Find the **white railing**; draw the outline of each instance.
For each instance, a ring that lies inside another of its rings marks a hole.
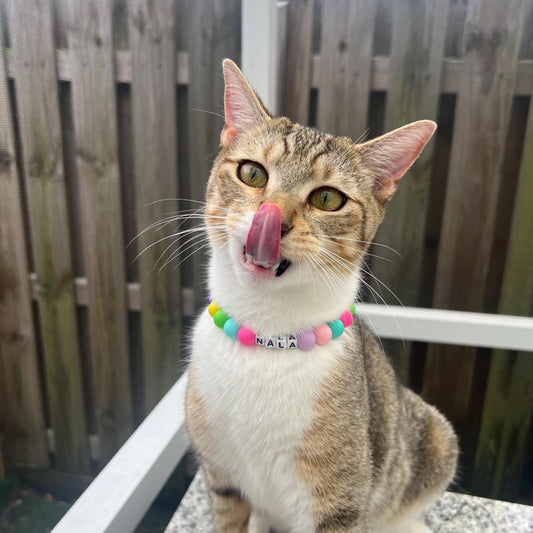
[[[52,533],[131,533],[188,449],[189,441],[185,426],[184,399],[187,377],[186,373],[169,391],[135,432],[96,478],[54,529]],[[357,311],[380,337],[387,338],[526,351],[533,351],[533,318],[488,314],[404,307],[388,307],[372,304],[358,304]]]

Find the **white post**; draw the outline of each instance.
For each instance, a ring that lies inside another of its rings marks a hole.
[[[242,0],[242,69],[250,83],[271,113],[276,114],[278,110],[277,80],[278,74],[278,43],[277,20],[277,0]]]

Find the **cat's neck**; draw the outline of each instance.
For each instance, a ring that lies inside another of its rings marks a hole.
[[[248,327],[258,334],[268,336],[281,335],[290,333],[297,334],[338,318],[350,305],[359,288],[359,274],[356,272],[348,278],[319,287],[311,285],[279,284],[281,288],[276,288],[275,283],[248,285],[241,284],[236,278],[231,263],[214,250],[209,267],[209,282],[212,298],[222,309],[240,325]]]

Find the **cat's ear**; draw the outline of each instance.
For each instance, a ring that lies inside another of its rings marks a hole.
[[[236,138],[242,133],[269,120],[270,116],[268,112],[257,95],[252,89],[244,75],[233,61],[226,59],[223,62],[223,69],[225,84],[225,94],[224,101],[226,122],[221,134],[221,145],[225,147],[233,143]]]
[[[401,178],[417,158],[422,150],[433,134],[436,128],[436,123],[429,120],[421,120],[407,125],[358,146],[359,153],[362,158],[364,167],[370,170],[374,181],[372,186],[374,195],[380,202],[387,202],[394,194]]]

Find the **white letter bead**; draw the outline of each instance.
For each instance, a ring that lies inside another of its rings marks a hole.
[[[255,344],[257,345],[264,346],[265,344],[265,338],[258,335],[256,335]]]
[[[288,335],[287,344],[287,348],[297,348],[297,340],[296,336],[292,335]]]
[[[283,349],[287,347],[287,337],[283,335],[277,337],[277,346],[275,346],[279,349]]]
[[[276,341],[275,337],[270,337],[266,339],[265,340],[267,349],[268,348],[275,348],[276,346]]]

